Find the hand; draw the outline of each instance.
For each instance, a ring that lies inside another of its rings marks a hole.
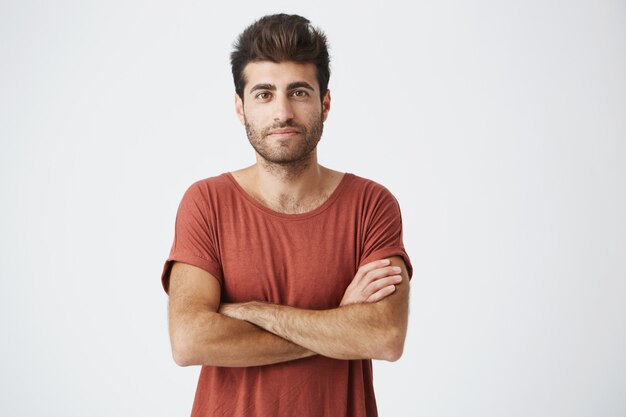
[[[340,304],[342,306],[351,304],[376,302],[392,294],[396,290],[395,285],[399,284],[402,280],[400,267],[389,266],[390,262],[389,258],[369,263],[360,267],[352,281],[346,290]]]

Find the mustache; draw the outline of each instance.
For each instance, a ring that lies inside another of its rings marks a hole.
[[[268,134],[270,131],[278,129],[289,128],[294,128],[301,132],[305,132],[307,131],[306,127],[296,123],[292,120],[288,120],[284,122],[276,122],[270,126],[264,129],[263,130],[263,134]]]
[[[277,122],[270,126],[268,129],[272,130],[273,129],[278,129],[285,128],[289,127],[302,129],[304,127],[296,123],[291,119],[290,119],[284,122]]]

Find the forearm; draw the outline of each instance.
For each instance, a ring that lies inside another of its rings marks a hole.
[[[388,299],[377,303],[355,304],[327,310],[309,310],[257,302],[246,303],[228,306],[225,314],[247,321],[296,344],[322,355],[339,359],[372,359],[397,360],[402,353],[406,330],[406,317],[408,313],[408,305],[403,301],[394,303]],[[402,297],[398,293],[391,297]]]
[[[207,365],[231,367],[241,367],[265,365],[293,360],[314,355],[315,353],[262,329],[251,323],[231,318],[215,312],[203,311],[178,316],[175,323],[171,323],[170,330],[175,361],[181,366],[196,365]]]
[[[320,353],[326,356],[343,359],[376,358],[394,360],[401,353],[406,329],[408,282],[396,275],[402,268],[388,266],[394,258],[370,263],[361,267],[344,295],[343,303],[356,303],[336,309],[321,311],[306,310],[257,303],[241,304],[220,304],[220,282],[205,271],[191,265],[176,263],[172,269],[170,287],[170,336],[175,362],[182,366],[202,364],[206,365],[239,367],[264,365],[298,359]],[[244,317],[237,314],[247,309],[250,314]],[[269,318],[274,316],[280,319],[273,323]]]

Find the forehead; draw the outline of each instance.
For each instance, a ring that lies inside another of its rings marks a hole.
[[[305,81],[315,88],[319,88],[316,76],[316,68],[314,64],[310,63],[297,63],[289,61],[276,63],[269,61],[260,61],[258,62],[251,62],[247,64],[243,71],[246,82],[244,89],[248,89],[253,86],[259,84],[270,84],[274,85],[278,88],[284,87],[291,83]]]

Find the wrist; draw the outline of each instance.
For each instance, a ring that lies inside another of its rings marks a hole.
[[[250,303],[222,303],[219,309],[219,313],[231,318],[241,320],[246,320],[246,314],[245,316],[246,308],[246,304]]]

